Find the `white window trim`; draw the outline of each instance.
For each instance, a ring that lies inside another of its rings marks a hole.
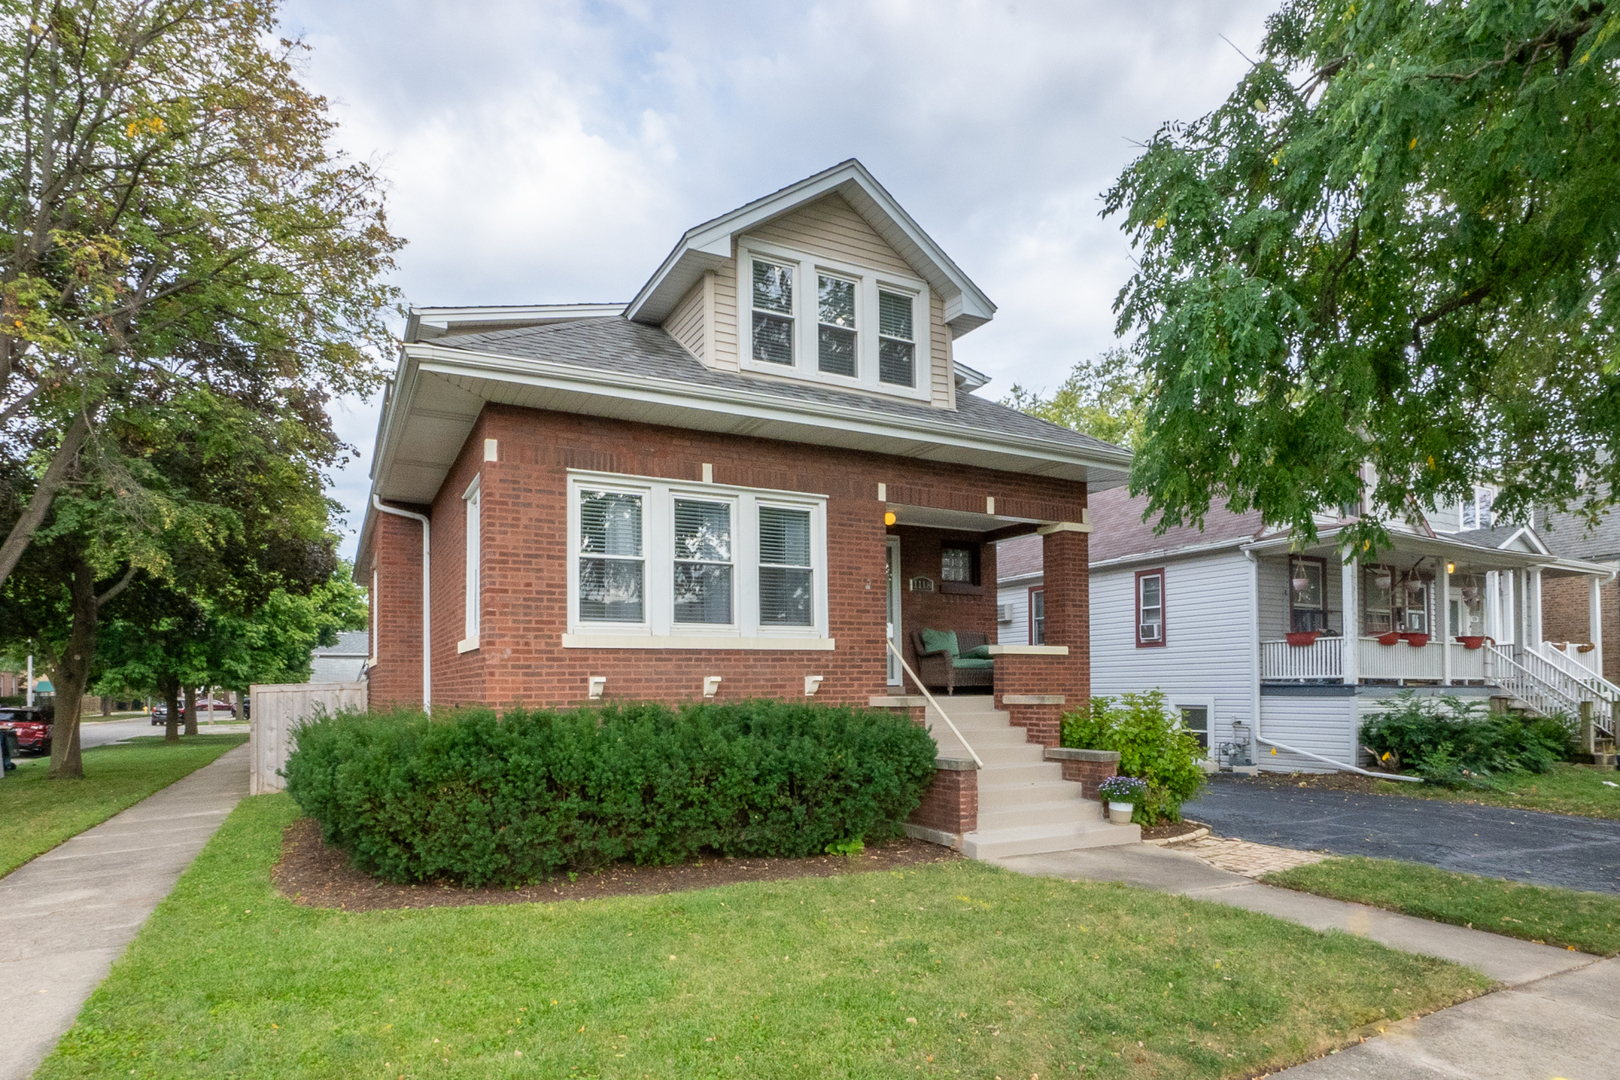
[[[479,649],[481,619],[481,553],[481,477],[475,477],[462,496],[465,510],[464,553],[464,639],[458,643],[458,654]]]
[[[917,278],[857,266],[796,251],[748,236],[738,240],[737,273],[739,364],[745,370],[917,400],[932,400],[931,301],[928,284]],[[752,264],[755,257],[794,268],[793,311],[795,334],[793,366],[752,359]],[[856,282],[857,375],[853,378],[819,371],[819,288],[816,276],[822,273]],[[914,387],[905,387],[878,381],[878,294],[880,290],[913,296]]]
[[[1185,707],[1206,708],[1207,726],[1205,732],[1207,741],[1206,756],[1213,752],[1217,743],[1215,700],[1213,696],[1171,694],[1166,697],[1166,705],[1172,712],[1172,718],[1179,728],[1181,724],[1181,710]]]
[[[831,649],[835,646],[828,634],[828,581],[826,496],[572,470],[568,471],[567,564],[568,627],[561,644],[566,648]],[[603,490],[643,496],[644,620],[640,623],[610,623],[581,620],[579,613],[580,490]],[[674,544],[673,502],[677,498],[730,503],[733,508],[733,623],[729,625],[676,623],[673,616]],[[760,626],[758,608],[758,509],[761,504],[807,510],[811,513],[812,594],[812,625],[803,627]]]

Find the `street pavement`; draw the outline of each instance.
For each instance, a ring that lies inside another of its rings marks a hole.
[[[1597,819],[1409,797],[1304,788],[1282,788],[1228,775],[1213,776],[1199,800],[1183,806],[1185,816],[1210,825],[1219,835],[1290,848],[1414,861],[1456,871],[1588,891],[1620,893],[1620,821]]]
[[[1181,852],[1141,845],[1014,857],[995,861],[1013,871],[1074,880],[1118,881],[1267,914],[1320,930],[1338,930],[1366,937],[1396,949],[1450,960],[1476,969],[1508,988],[1420,1018],[1392,1023],[1383,1035],[1278,1074],[1300,1080],[1457,1080],[1613,1080],[1620,1053],[1620,960],[1596,960],[1589,955],[1258,884]]]
[[[0,1014],[6,1017],[4,1038],[0,1038],[0,1080],[26,1080],[72,1024],[84,1002],[185,869],[248,790],[249,748],[244,745],[0,879],[0,910],[6,913],[6,932],[0,935]]]

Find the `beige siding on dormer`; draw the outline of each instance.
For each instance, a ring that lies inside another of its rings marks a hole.
[[[714,320],[715,324],[711,335],[714,345],[710,366],[721,370],[738,371],[740,367],[738,355],[737,292],[737,268],[734,250],[733,258],[728,258],[712,275]]]
[[[704,312],[705,284],[701,279],[677,305],[663,325],[665,330],[690,353],[699,360],[706,362]]]
[[[917,273],[888,244],[841,196],[831,195],[752,231],[752,236],[816,256],[917,277]]]
[[[943,314],[944,306],[939,294],[930,291],[930,371],[931,383],[930,404],[938,408],[955,409],[955,383],[951,349],[950,328],[945,325]]]

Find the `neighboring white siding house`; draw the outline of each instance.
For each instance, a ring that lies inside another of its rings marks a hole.
[[[1158,532],[1142,520],[1146,501],[1115,488],[1091,495],[1090,583],[1091,691],[1095,697],[1160,690],[1223,766],[1247,757],[1263,769],[1321,771],[1363,764],[1358,728],[1364,719],[1401,692],[1513,701],[1530,710],[1578,716],[1584,703],[1596,707],[1600,730],[1620,708],[1620,690],[1542,638],[1539,613],[1542,577],[1607,578],[1608,567],[1553,555],[1529,527],[1433,528],[1425,521],[1393,527],[1390,549],[1344,563],[1336,536],[1348,520],[1324,515],[1315,541],[1298,546],[1285,531],[1264,527],[1258,515],[1211,510],[1202,529],[1173,528]],[[1031,590],[1042,582],[1038,538],[1004,540],[998,549],[999,641],[1008,644],[1029,642]]]
[[[1111,568],[1091,568],[1090,599],[1092,695],[1110,697],[1160,688],[1175,709],[1205,707],[1210,718],[1209,745],[1213,748],[1224,742],[1248,742],[1247,730],[1235,737],[1233,723],[1252,725],[1254,701],[1248,560],[1238,551]],[[1139,569],[1164,569],[1164,645],[1137,646],[1135,584]]]

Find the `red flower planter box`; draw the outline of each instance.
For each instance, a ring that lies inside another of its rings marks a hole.
[[[1404,636],[1409,646],[1416,648],[1421,648],[1427,645],[1430,639],[1430,635],[1421,633],[1409,633]]]
[[[1401,640],[1402,635],[1398,632],[1390,632],[1378,636],[1377,640],[1381,645],[1392,646]]]
[[[1307,632],[1286,632],[1285,637],[1288,645],[1295,647],[1307,647],[1313,644],[1320,636],[1320,632],[1315,631]]]
[[[1477,650],[1483,647],[1486,637],[1482,635],[1468,635],[1466,636],[1460,636],[1456,639],[1461,642],[1467,650]]]

